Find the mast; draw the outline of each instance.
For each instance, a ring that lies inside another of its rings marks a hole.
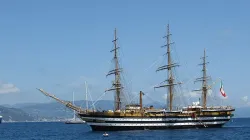
[[[86,95],[85,99],[86,105],[86,112],[88,109],[88,105],[87,92],[87,84],[85,80],[85,89]]]
[[[118,55],[118,51],[119,47],[117,47],[117,41],[118,39],[116,33],[116,29],[115,27],[114,34],[114,40],[112,41],[114,44],[114,49],[109,52],[114,52],[114,56],[113,59],[115,63],[115,69],[112,70],[108,72],[109,73],[105,76],[114,75],[115,75],[115,80],[114,80],[111,88],[105,91],[113,91],[114,89],[115,93],[115,100],[114,98],[115,111],[121,109],[121,89],[123,88],[121,84],[121,81],[120,74],[122,71],[122,70],[119,66],[119,61],[117,55]]]
[[[142,97],[144,94],[141,90],[140,93],[140,109],[142,113],[143,108],[142,103]]]
[[[168,75],[167,80],[163,81],[162,83],[168,82],[166,83],[168,84],[161,85],[153,88],[164,88],[162,87],[166,88],[167,86],[168,90],[168,94],[167,103],[168,103],[167,107],[171,112],[173,108],[173,94],[174,86],[178,84],[182,84],[179,82],[180,83],[175,83],[175,82],[172,69],[177,66],[180,66],[176,63],[174,63],[172,62],[170,46],[174,43],[170,41],[170,36],[171,36],[169,27],[169,23],[167,26],[167,35],[162,38],[166,38],[167,44],[161,47],[167,47],[167,53],[166,53],[168,61],[167,59],[167,65],[160,66],[156,71],[157,73],[157,71],[168,70]]]
[[[194,90],[197,91],[202,91],[202,97],[203,107],[206,108],[207,104],[207,95],[208,91],[210,88],[207,84],[207,80],[211,79],[210,78],[210,76],[207,76],[207,73],[206,66],[209,62],[206,61],[206,49],[204,49],[204,55],[202,58],[201,56],[202,62],[201,64],[198,64],[203,66],[202,70],[203,76],[199,78],[196,79],[195,82],[201,81],[202,83],[202,88],[198,90]]]
[[[74,105],[74,91],[73,94],[73,100],[72,104]],[[74,114],[73,120],[74,119],[75,121],[75,110],[73,110]]]

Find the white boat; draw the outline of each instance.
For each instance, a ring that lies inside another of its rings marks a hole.
[[[65,124],[82,124],[86,122],[82,120],[77,118],[75,114],[76,114],[74,109],[74,115],[73,119],[72,119],[65,121]],[[74,104],[74,91],[73,93],[73,106]]]
[[[2,116],[0,116],[0,125],[2,122]]]
[[[65,124],[81,124],[85,123],[85,121],[79,120],[72,120],[74,119],[66,121],[65,120]]]
[[[109,134],[105,132],[103,135],[104,137],[108,137],[109,135]]]

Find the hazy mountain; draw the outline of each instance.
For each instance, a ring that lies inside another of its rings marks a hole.
[[[12,107],[22,110],[22,111],[27,113],[31,116],[37,120],[42,119],[40,118],[53,119],[61,119],[72,118],[73,116],[73,111],[67,108],[63,105],[57,102],[52,102],[50,103],[36,103],[38,104],[33,103],[29,104],[30,103],[22,104],[17,104],[12,106]],[[113,109],[113,101],[107,100],[101,100],[95,103],[95,108],[98,110],[104,110]],[[240,108],[236,108],[235,115],[235,117],[250,117],[250,107],[244,107]],[[163,103],[161,104],[157,102],[153,102],[151,103],[145,103],[146,107],[147,106],[153,105],[155,108],[161,108],[165,106]],[[75,105],[80,106],[83,108],[85,108],[86,104],[85,100],[80,100],[82,101],[75,101]],[[92,102],[88,101],[88,104],[89,108],[92,108]]]
[[[52,119],[59,119],[72,118],[73,116],[73,111],[67,108],[63,105],[57,102],[52,102],[50,103],[36,103],[38,104],[33,103],[29,104],[30,103],[20,104],[16,104],[12,106],[12,107],[21,109],[37,119],[41,118]],[[98,110],[103,110],[112,109],[113,107],[113,101],[106,100],[102,100],[95,103],[95,109]],[[86,104],[85,100],[80,100],[82,101],[75,101],[74,105],[80,106],[83,108],[85,108]],[[92,102],[88,101],[88,104],[89,108],[92,108]]]
[[[57,102],[52,102],[50,103],[25,104],[16,104],[11,107],[13,107],[21,109],[30,114],[38,119],[38,118],[55,119],[62,119],[69,118],[73,117],[73,111],[67,108],[63,105]],[[95,103],[95,109],[100,111],[105,110],[113,109],[113,104],[114,102],[110,100],[101,100]],[[80,106],[83,108],[87,107],[86,106],[86,102],[85,100],[81,100],[79,101],[75,101],[74,105]],[[154,105],[154,107],[158,108],[162,108],[164,105],[165,104],[153,103],[148,103],[150,104],[146,104],[146,106]],[[92,103],[93,102],[88,101],[88,105],[89,109],[93,108]]]
[[[34,117],[33,117],[27,113],[20,109],[7,107],[3,106],[0,106],[0,115],[3,116],[3,120],[6,121],[33,121],[34,119]]]

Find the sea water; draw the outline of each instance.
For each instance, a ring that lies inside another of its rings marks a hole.
[[[235,118],[229,122],[222,128],[217,128],[195,129],[187,129],[165,130],[144,130],[128,131],[106,132],[110,135],[107,137],[103,137],[103,132],[93,132],[90,127],[85,124],[65,124],[62,122],[47,122],[13,123],[4,123],[0,124],[0,140],[86,140],[100,140],[104,139],[115,140],[144,140],[142,139],[151,140],[246,140],[250,139],[250,118]]]

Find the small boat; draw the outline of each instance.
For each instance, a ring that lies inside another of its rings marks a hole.
[[[103,135],[104,137],[108,137],[109,135],[109,134],[105,132]]]
[[[0,116],[0,125],[2,122],[2,118],[4,117]]]

